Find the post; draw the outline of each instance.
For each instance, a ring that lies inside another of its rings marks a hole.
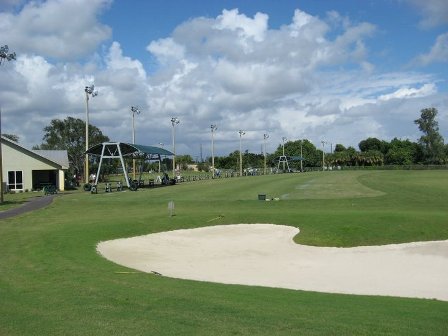
[[[285,153],[284,144],[287,139],[286,137],[282,137],[282,147],[283,163],[283,172],[285,172]],[[288,166],[289,168],[289,165]]]
[[[326,143],[326,141],[321,141],[322,145],[322,171],[326,170],[325,169],[325,156],[324,147]]]
[[[97,91],[94,91],[94,85],[92,84],[91,86],[87,86],[85,87],[86,99],[86,130],[85,128],[86,136],[86,151],[87,152],[89,148],[89,102],[89,96],[95,97],[98,93]],[[89,183],[89,157],[87,153],[86,153],[85,157],[85,183]]]
[[[215,176],[215,172],[214,155],[214,131],[218,130],[217,129],[217,126],[213,124],[211,126],[211,137],[212,143],[211,143],[212,163],[212,170],[211,168],[212,174],[212,178],[216,177]]]
[[[3,178],[2,153],[2,147],[1,134],[2,136],[1,127],[1,106],[0,108],[0,203],[4,202]],[[9,53],[9,49],[8,45],[5,45],[0,47],[0,66],[3,62],[8,61],[15,60],[16,56],[15,52]]]
[[[131,106],[132,122],[132,142],[135,146],[135,114],[140,114],[140,109],[137,107]],[[133,160],[133,180],[137,179],[136,178],[136,172],[135,174],[136,168],[136,161],[134,157]]]
[[[242,148],[241,143],[242,135],[246,134],[245,133],[243,130],[239,130],[239,132],[238,132],[240,137],[239,146],[239,157],[240,161],[239,164],[240,177],[244,176],[242,174]]]
[[[158,173],[162,172],[161,171],[161,157],[159,154],[158,159],[159,157],[158,164]],[[159,144],[163,149],[164,144],[163,143],[159,143]]]
[[[264,141],[264,175],[266,175],[266,139],[270,138],[269,137],[268,133],[263,135]]]
[[[89,111],[88,102],[89,100],[88,87],[85,88],[86,100],[86,116],[85,133],[85,137],[86,139],[85,144],[85,148],[86,152],[88,151],[89,147],[89,129],[88,131],[89,125]],[[89,157],[87,153],[85,155],[85,184],[89,183]]]
[[[303,141],[302,139],[300,142],[300,154],[301,158],[300,162],[301,172],[303,172],[303,151],[302,147]]]
[[[176,178],[175,171],[175,159],[176,155],[175,144],[175,125],[179,124],[180,120],[176,117],[172,117],[171,119],[172,127],[172,138],[173,156],[173,168],[172,166],[173,174],[173,178]]]

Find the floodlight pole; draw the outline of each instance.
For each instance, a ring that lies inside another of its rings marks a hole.
[[[159,154],[158,167],[159,165],[158,170],[159,174],[161,171],[161,158]],[[163,149],[164,144],[160,142],[159,144]]]
[[[327,142],[323,140],[321,141],[322,145],[322,171],[326,170],[325,169],[325,154],[324,149],[325,145]]]
[[[172,138],[173,156],[173,168],[172,166],[173,174],[173,178],[175,178],[175,159],[176,155],[175,144],[175,126],[179,124],[180,122],[180,121],[177,117],[173,117],[171,118],[172,128]]]
[[[300,162],[301,172],[303,172],[303,138],[300,142],[300,154],[301,158]]]
[[[285,142],[287,139],[286,137],[282,137],[282,147],[283,163],[283,172],[285,172],[285,151],[284,146]],[[288,168],[289,170],[289,166],[288,164]]]
[[[132,120],[132,141],[135,146],[135,114],[140,114],[141,112],[139,108],[134,106],[131,106]],[[135,171],[136,169],[135,158],[133,158],[133,180],[137,179],[136,178],[136,174]]]
[[[89,148],[89,102],[90,96],[94,97],[99,93],[96,91],[94,91],[94,86],[93,84],[90,86],[86,86],[84,90],[86,95],[86,113],[85,134],[85,139],[86,137],[85,148],[86,152],[85,157],[85,172],[84,170],[85,178],[85,184],[89,183],[89,157],[87,153],[87,152]]]
[[[2,118],[1,111],[1,106],[0,109],[0,203],[4,202],[3,178],[3,171],[2,158],[3,160],[2,151],[2,145],[1,141],[2,131],[1,125],[2,127],[1,118]],[[9,53],[9,49],[8,45],[5,45],[0,47],[0,65],[6,61],[16,60],[16,56],[15,52]]]
[[[269,134],[263,134],[264,144],[264,175],[266,175],[266,141],[269,137]]]
[[[240,160],[239,164],[240,172],[240,177],[242,177],[242,148],[241,144],[242,136],[246,134],[245,133],[243,130],[240,130],[238,131],[240,139],[239,144],[239,154]]]
[[[213,124],[210,126],[211,130],[211,144],[212,162],[212,170],[211,168],[212,174],[212,178],[216,177],[215,176],[215,172],[214,155],[214,133],[217,129],[217,126],[214,124]]]

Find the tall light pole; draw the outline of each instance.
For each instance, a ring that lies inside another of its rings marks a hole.
[[[1,106],[0,108],[0,203],[4,202],[3,178],[2,154],[1,136],[2,132],[1,126]],[[15,52],[9,53],[9,49],[8,45],[5,45],[0,47],[0,65],[4,62],[14,60],[16,59],[16,55]]]
[[[322,145],[322,169],[324,172],[325,168],[325,155],[324,148],[326,143],[327,145],[327,142],[323,140],[321,141]]]
[[[161,158],[159,154],[158,172],[160,173],[161,171]],[[161,142],[158,144],[163,148],[164,148],[164,144]]]
[[[285,142],[287,139],[286,137],[282,137],[282,147],[283,163],[283,172],[285,172],[285,161],[286,159],[285,154],[285,150],[284,146]],[[289,168],[289,165],[288,166]]]
[[[87,152],[89,148],[89,102],[90,96],[94,97],[98,95],[98,92],[94,90],[94,86],[93,84],[90,86],[86,86],[84,92],[85,90],[86,98],[86,119],[85,130],[86,136],[85,134],[86,140],[85,147],[86,151]],[[86,152],[85,158],[85,183],[89,183],[89,157],[87,153]]]
[[[269,137],[269,134],[265,134],[267,133],[263,134],[264,144],[264,175],[266,175],[266,141]]]
[[[180,121],[177,117],[173,117],[171,118],[172,128],[172,138],[173,156],[173,168],[172,166],[173,174],[173,178],[175,178],[175,158],[176,154],[175,145],[175,126],[179,124],[180,122]]]
[[[212,178],[214,178],[215,174],[214,156],[214,133],[217,129],[217,126],[214,124],[213,124],[210,126],[211,130],[211,144],[212,162]]]
[[[141,112],[139,108],[134,106],[131,106],[132,120],[132,142],[135,146],[135,114],[139,115]],[[137,179],[136,178],[135,169],[136,171],[135,159],[133,159],[133,180]]]
[[[301,172],[303,172],[303,138],[300,142],[300,154],[301,158],[300,162]]]
[[[245,133],[243,130],[240,130],[238,131],[240,139],[239,144],[239,158],[240,160],[239,159],[240,166],[239,164],[240,168],[240,178],[242,175],[242,148],[241,144],[242,136],[246,134]]]

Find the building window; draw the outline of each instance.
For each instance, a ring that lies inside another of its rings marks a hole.
[[[21,171],[8,171],[8,188],[11,190],[23,190],[23,172]]]

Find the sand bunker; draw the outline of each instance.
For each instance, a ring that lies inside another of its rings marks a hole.
[[[124,266],[145,272],[158,272],[165,276],[176,278],[232,284],[264,286],[322,292],[426,298],[433,298],[448,301],[448,241],[426,242],[367,247],[346,248],[314,247],[299,245],[291,240],[300,231],[294,227],[266,224],[241,224],[208,227],[189,230],[179,230],[99,243],[97,249],[107,259]]]

